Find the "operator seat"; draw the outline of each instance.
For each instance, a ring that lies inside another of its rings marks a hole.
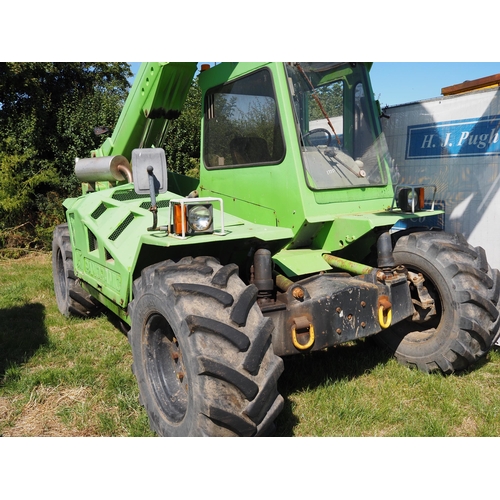
[[[252,136],[248,137],[235,137],[230,142],[230,151],[234,164],[264,163],[272,161],[269,152],[266,140],[260,137]]]

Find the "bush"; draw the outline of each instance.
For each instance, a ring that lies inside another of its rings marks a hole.
[[[116,123],[129,87],[130,67],[127,63],[0,63],[0,249],[50,248],[53,227],[64,221],[63,199],[80,193],[80,184],[74,174],[74,158],[88,156],[90,151],[99,147],[103,139],[93,133],[94,127],[100,125],[110,126]]]

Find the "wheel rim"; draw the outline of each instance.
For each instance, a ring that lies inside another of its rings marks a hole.
[[[153,314],[147,321],[145,328],[145,357],[146,369],[155,397],[156,402],[167,419],[174,423],[180,423],[186,414],[188,402],[188,380],[181,349],[172,329],[165,318],[160,314]]]

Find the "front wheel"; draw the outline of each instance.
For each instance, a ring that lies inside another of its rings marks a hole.
[[[277,393],[277,381],[283,370],[283,361],[274,354],[271,342],[272,320],[264,318],[256,303],[257,288],[252,285],[246,287],[238,276],[238,267],[233,264],[222,266],[212,257],[186,258],[178,262],[168,261],[148,267],[134,283],[134,298],[129,307],[132,325],[129,335],[133,357],[133,370],[139,384],[140,400],[148,414],[151,428],[160,436],[244,436],[267,435],[283,405],[283,398]]]
[[[378,334],[377,338],[392,351],[402,364],[413,366],[425,372],[441,371],[446,374],[465,369],[486,354],[497,337],[499,330],[499,318],[498,303],[500,292],[500,272],[490,268],[483,249],[470,246],[462,235],[452,235],[442,232],[420,232],[402,236],[396,243],[393,254],[397,265],[404,265],[417,283],[419,276],[424,280],[420,288],[410,284],[416,315]]]

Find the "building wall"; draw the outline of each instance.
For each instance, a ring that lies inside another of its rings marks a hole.
[[[442,223],[447,232],[462,232],[471,244],[485,248],[491,267],[500,268],[500,148],[500,90],[490,89],[389,107],[384,110],[390,119],[381,118],[390,151],[401,176],[400,183],[417,184],[435,184],[437,188],[437,200],[443,204],[446,214]]]

